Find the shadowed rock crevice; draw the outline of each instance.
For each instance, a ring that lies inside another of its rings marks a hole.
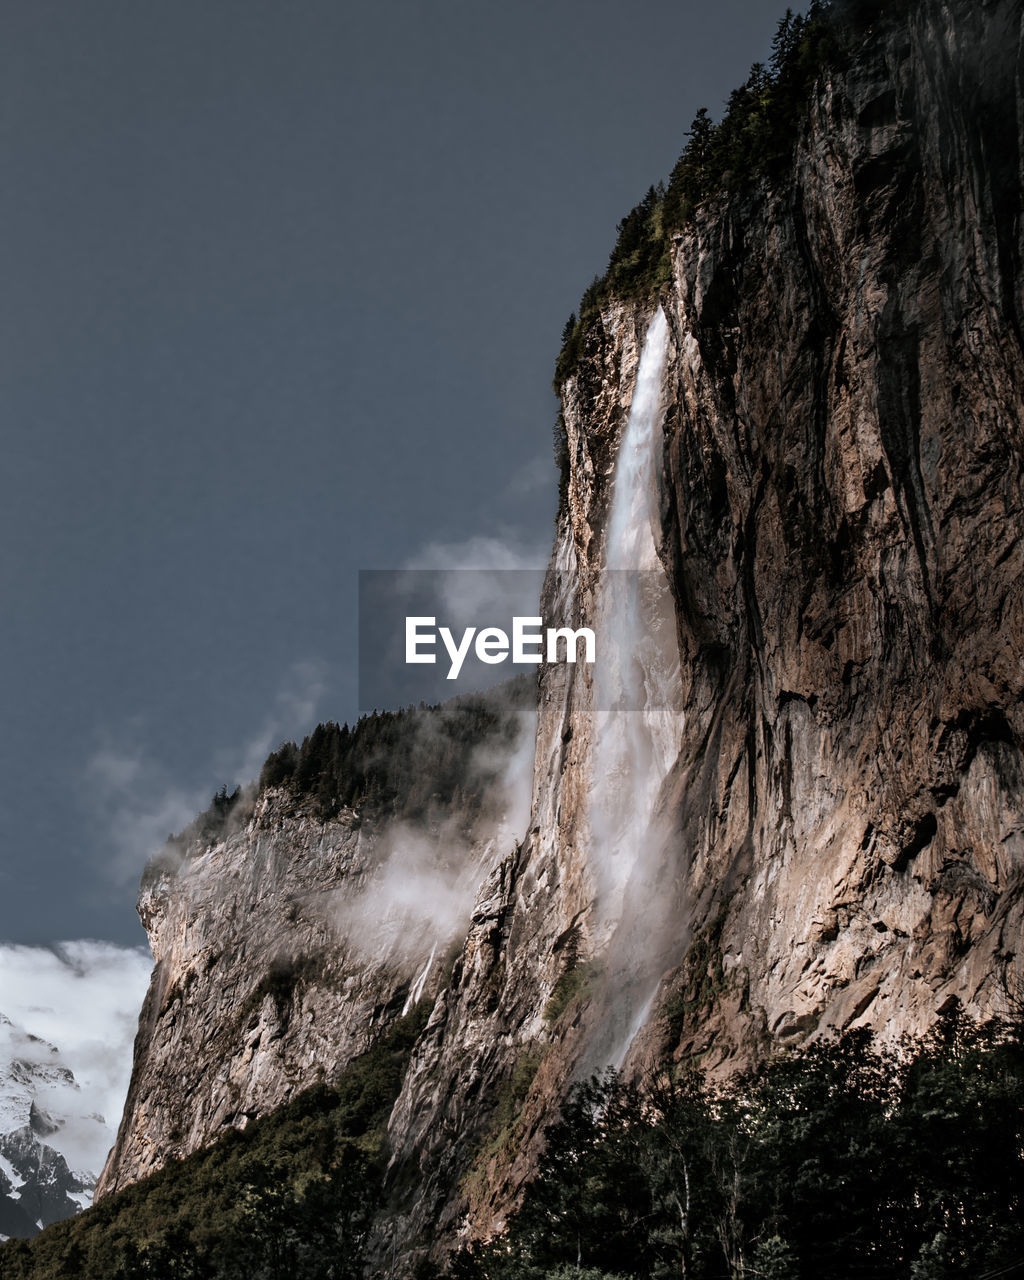
[[[659,308],[666,321],[651,498],[656,546],[673,604],[679,666],[671,761],[657,778],[617,919],[603,899],[607,854],[595,816],[600,718],[588,672],[551,667],[541,673],[529,820],[499,839],[479,825],[464,853],[480,873],[449,961],[430,968],[421,992],[431,1007],[389,1122],[391,1179],[378,1230],[411,1258],[498,1229],[535,1165],[544,1126],[572,1078],[613,1039],[625,1070],[695,1056],[713,1074],[731,1072],[776,1045],[863,1026],[891,1039],[925,1030],[954,997],[975,1017],[1000,1011],[1021,984],[1019,942],[1024,924],[1024,366],[1021,253],[1022,14],[1020,0],[922,0],[869,30],[847,61],[818,78],[789,166],[707,200],[671,238],[671,277],[646,299],[606,299],[581,332],[562,396],[568,471],[546,596],[560,596],[575,626],[598,616],[610,514],[646,340]],[[188,873],[147,886],[141,907],[160,963],[142,1021],[130,1106],[103,1185],[109,1189],[283,1101],[380,1040],[427,963],[380,963],[349,925],[310,908],[325,895],[362,895],[383,837],[347,811],[328,815],[267,792],[245,830],[193,854]],[[281,953],[325,956],[323,973],[296,985],[284,1018],[268,989],[241,1028],[236,1015]],[[171,1060],[202,1062],[201,1081],[178,1079]]]

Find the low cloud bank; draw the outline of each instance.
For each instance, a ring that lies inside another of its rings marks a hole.
[[[100,870],[116,884],[133,885],[149,858],[163,847],[168,835],[183,830],[194,817],[209,805],[211,796],[221,782],[230,788],[256,780],[267,754],[283,739],[308,731],[325,690],[325,668],[318,662],[304,662],[293,665],[261,725],[243,744],[216,752],[211,758],[207,782],[195,789],[182,786],[148,747],[138,725],[125,727],[116,735],[108,734],[82,772],[86,803],[102,836],[106,859]]]
[[[510,851],[526,834],[532,793],[537,711],[522,709],[516,717],[516,734],[512,743],[483,745],[475,750],[466,773],[467,789],[480,777],[489,778],[482,828],[471,841],[460,827],[461,817],[457,811],[438,830],[404,821],[393,822],[382,832],[379,864],[354,893],[350,887],[332,897],[330,922],[366,960],[382,959],[398,966],[418,966],[443,951],[466,928],[480,886],[494,860]],[[417,748],[429,757],[432,721],[426,721],[418,727]]]

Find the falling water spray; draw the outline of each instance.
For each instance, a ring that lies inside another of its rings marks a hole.
[[[592,1050],[606,1062],[620,1063],[651,1005],[658,979],[656,930],[649,927],[656,912],[648,901],[662,867],[666,834],[659,816],[659,794],[678,753],[681,701],[678,652],[671,590],[658,554],[659,490],[663,448],[661,389],[668,334],[667,318],[659,308],[649,325],[640,360],[633,400],[620,444],[605,542],[605,567],[597,607],[602,646],[594,673],[595,743],[591,780],[590,825],[596,896],[595,941],[606,942],[609,989],[605,1025]]]

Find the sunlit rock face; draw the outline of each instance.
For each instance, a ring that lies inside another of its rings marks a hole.
[[[101,1195],[156,1169],[171,1156],[182,1155],[288,1100],[296,1091],[321,1081],[370,1044],[380,1025],[402,1007],[402,976],[340,946],[332,927],[334,895],[343,884],[355,887],[374,868],[373,843],[349,814],[326,825],[274,793],[268,793],[245,829],[209,847],[194,847],[180,870],[157,872],[145,883],[138,907],[157,963],[141,1016],[132,1081],[118,1138],[99,1185]]]
[[[679,849],[689,868],[690,928],[713,934],[722,969],[710,1016],[687,1020],[684,1041],[721,1057],[761,1030],[781,1040],[864,1022],[890,1037],[921,1030],[953,996],[976,1015],[1000,1008],[1018,987],[1022,857],[1022,460],[1024,456],[1019,197],[1019,4],[925,5],[899,35],[866,47],[850,72],[823,86],[789,187],[756,193],[704,217],[675,244],[664,486],[664,553],[675,590],[687,711],[677,772]]]
[[[658,300],[667,321],[654,501],[658,548],[673,593],[680,682],[674,761],[663,778],[617,930],[602,930],[601,861],[607,852],[594,829],[596,740],[593,689],[549,671],[541,708],[533,827],[508,889],[481,923],[505,978],[495,1011],[471,1017],[469,993],[448,994],[432,1087],[448,1117],[435,1166],[445,1170],[461,1104],[497,1057],[508,1064],[545,1030],[542,1015],[568,943],[599,962],[588,1009],[570,1009],[554,1027],[517,1133],[522,1149],[471,1208],[470,1232],[492,1231],[527,1170],[537,1131],[572,1070],[696,1053],[714,1071],[727,1072],[767,1047],[862,1024],[891,1039],[921,1031],[955,997],[975,1016],[1003,1010],[1020,984],[1024,810],[1022,787],[1022,331],[1019,226],[1019,4],[925,5],[900,33],[867,42],[850,69],[821,84],[788,179],[709,206],[673,244],[673,278]],[[584,616],[595,616],[636,384],[656,305],[610,307],[588,333],[581,365],[562,390],[571,470],[554,562],[573,582]],[[398,1134],[419,1088],[414,1074],[393,1121]]]
[[[532,688],[521,683],[513,690],[490,695],[484,730],[455,710],[405,714],[403,765],[405,807],[370,805],[362,812],[332,804],[333,817],[323,817],[322,800],[294,789],[267,786],[252,804],[243,803],[213,834],[204,829],[168,846],[144,876],[139,908],[156,964],[139,1023],[132,1080],[120,1129],[96,1193],[106,1194],[264,1114],[314,1084],[332,1081],[413,1005],[432,1001],[449,976],[484,878],[515,844],[514,831],[526,828],[535,719]],[[461,744],[459,781],[447,804],[439,807],[432,794],[438,774],[453,739]],[[378,743],[367,749],[374,760],[382,754]]]
[[[416,1004],[433,999],[450,971],[453,951],[462,942],[480,882],[526,820],[513,748],[471,814],[457,803],[428,822],[389,821],[349,809],[323,821],[313,800],[273,788],[264,791],[243,821],[213,840],[197,838],[169,865],[156,861],[145,879],[138,907],[157,962],[140,1019],[133,1076],[118,1137],[99,1184],[101,1196],[159,1167],[171,1155],[185,1155],[232,1128],[241,1128],[313,1084],[332,1081],[388,1027]],[[532,747],[533,716],[518,711],[526,744]],[[493,748],[486,747],[488,776],[494,773]]]
[[[653,632],[669,602],[669,637],[638,659],[648,704],[609,718],[600,668],[550,666],[541,673],[529,820],[498,838],[479,831],[456,859],[473,886],[465,925],[448,931],[455,962],[429,970],[419,995],[433,1004],[391,1119],[392,1183],[380,1230],[406,1254],[498,1228],[533,1163],[541,1130],[571,1076],[612,1061],[631,1071],[659,1058],[698,1053],[711,1070],[725,1073],[771,1046],[862,1024],[891,1039],[924,1029],[954,997],[979,1016],[1003,1009],[1018,986],[1024,864],[1022,653],[1024,369],[1020,227],[1020,4],[924,1],[899,28],[868,37],[847,68],[822,78],[788,173],[705,207],[672,245],[672,278],[656,299],[610,305],[587,333],[581,361],[562,389],[571,471],[545,594],[560,614],[597,625],[608,610],[610,547],[633,547],[652,584],[643,606]],[[428,955],[396,957],[359,942],[366,916],[325,912],[315,903],[353,894],[381,860],[374,841],[350,818],[325,824],[266,795],[247,829],[193,858],[187,873],[148,885],[140,904],[159,962],[137,1041],[135,1082],[102,1189],[112,1189],[337,1070],[406,1007]],[[286,1002],[262,983],[280,958],[317,957]],[[493,1140],[497,1100],[517,1079],[514,1143]],[[611,747],[627,732],[635,737],[646,774],[636,778]],[[638,425],[639,386],[656,366],[656,385]],[[618,542],[616,507],[633,522]]]

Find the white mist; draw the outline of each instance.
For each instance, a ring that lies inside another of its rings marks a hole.
[[[645,336],[633,399],[619,447],[605,542],[605,567],[597,607],[600,643],[594,681],[594,748],[591,781],[590,822],[596,895],[595,942],[608,942],[609,1014],[601,1049],[605,1063],[620,1064],[651,1005],[657,984],[657,946],[646,921],[646,885],[653,891],[663,856],[666,835],[658,818],[659,793],[678,752],[681,701],[678,652],[671,590],[657,551],[660,538],[659,493],[663,454],[662,380],[668,337],[667,319],[659,307]]]

